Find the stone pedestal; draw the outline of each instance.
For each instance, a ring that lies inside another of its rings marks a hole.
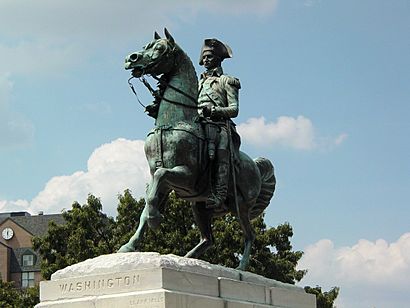
[[[40,303],[35,307],[70,307],[77,308],[99,307],[172,308],[266,308],[270,307],[293,308],[316,308],[315,295],[305,293],[302,288],[280,282],[257,275],[223,267],[199,260],[180,257],[173,255],[160,255],[156,253],[145,253],[138,252],[107,255],[100,256],[68,267],[53,274],[50,281],[40,282]]]

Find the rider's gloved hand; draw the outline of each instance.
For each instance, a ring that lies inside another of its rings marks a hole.
[[[203,107],[202,112],[205,117],[210,117],[212,112],[212,107],[208,105],[208,106]]]
[[[213,105],[209,103],[203,103],[199,105],[199,108],[203,109],[202,110],[202,115],[205,117],[210,117],[212,113],[212,111]]]

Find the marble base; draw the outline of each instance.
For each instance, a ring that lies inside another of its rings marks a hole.
[[[270,307],[285,308],[316,308],[315,295],[307,294],[302,288],[280,282],[250,273],[227,268],[200,260],[169,255],[160,255],[156,253],[135,252],[106,255],[84,261],[61,270],[53,274],[50,281],[44,281],[40,283],[40,303],[35,307],[86,307],[99,307],[172,308],[266,308]]]

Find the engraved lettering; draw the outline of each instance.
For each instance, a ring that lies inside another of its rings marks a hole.
[[[67,284],[60,284],[60,289],[62,293],[68,292],[67,291]]]
[[[141,277],[137,274],[130,275],[118,276],[114,278],[104,278],[87,280],[83,280],[79,279],[73,282],[69,283],[63,283],[59,284],[59,289],[62,294],[67,293],[80,293],[89,290],[97,290],[117,288],[126,287],[130,287],[134,285],[140,284]],[[142,300],[147,303],[154,301],[155,299],[152,298],[148,299],[146,298]]]
[[[91,287],[91,281],[85,281],[84,283],[84,287],[85,291],[88,287],[89,290]]]
[[[162,296],[158,296],[160,297],[143,297],[135,299],[130,300],[130,306],[132,307],[149,304],[153,304],[160,303],[164,301],[164,297]],[[157,307],[157,305],[156,305],[152,307]]]
[[[129,276],[125,276],[124,279],[125,285],[128,286],[130,285],[130,277]]]
[[[81,282],[77,282],[76,286],[76,290],[78,291],[82,291],[82,283]]]
[[[139,283],[140,277],[139,275],[133,275],[133,284]]]

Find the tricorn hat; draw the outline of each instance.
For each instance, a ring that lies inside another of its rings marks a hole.
[[[212,51],[214,55],[215,55],[221,59],[221,61],[227,58],[231,58],[232,56],[232,51],[230,47],[229,46],[214,38],[210,39],[206,39],[204,40],[204,44],[201,51],[199,63],[201,65],[203,65],[203,53],[206,51]]]

